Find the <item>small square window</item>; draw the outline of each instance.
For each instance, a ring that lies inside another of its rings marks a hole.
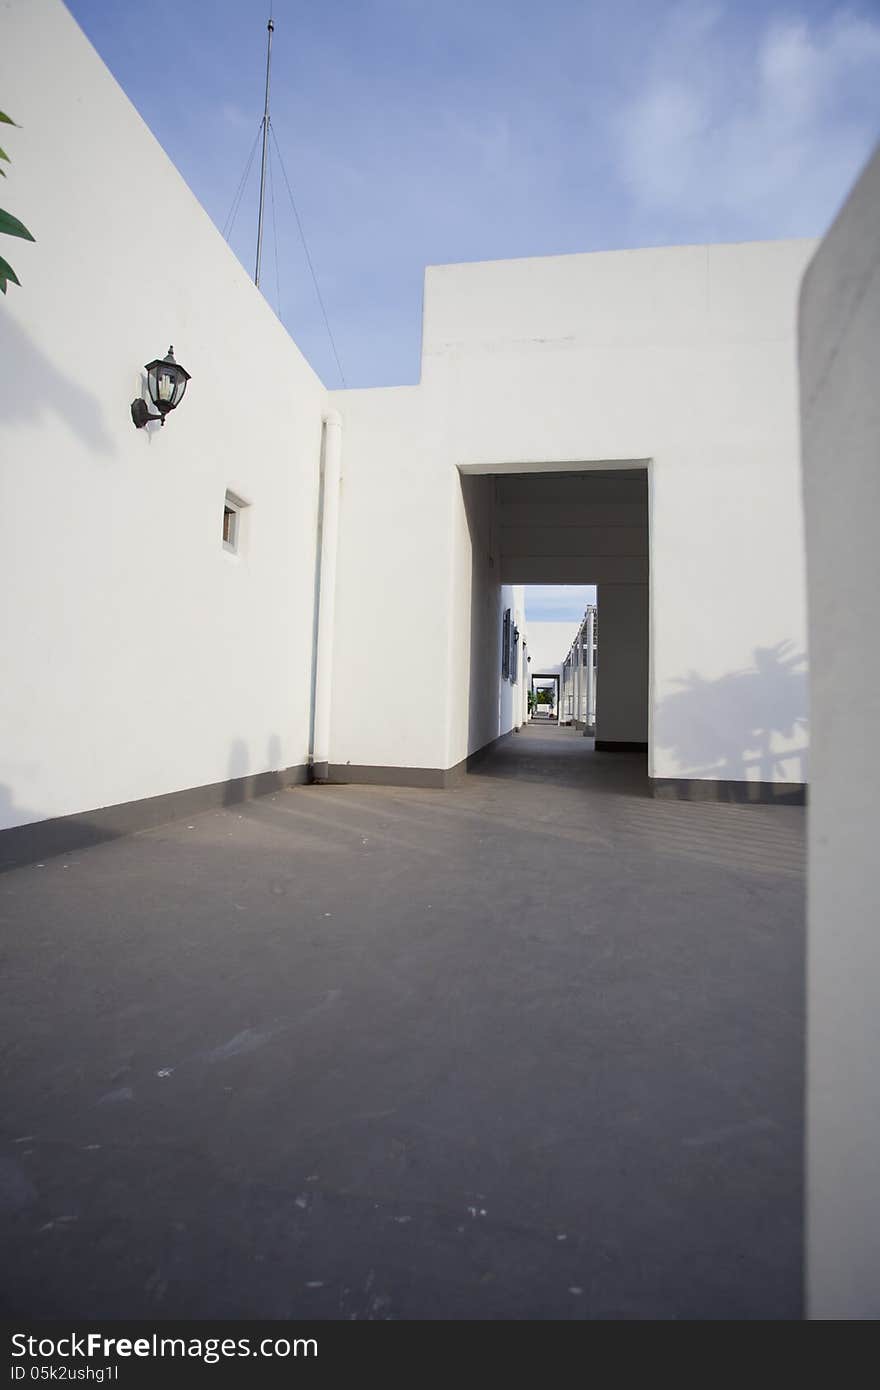
[[[242,511],[248,505],[241,498],[228,490],[225,495],[222,522],[222,541],[224,549],[233,553],[239,553],[241,538]]]

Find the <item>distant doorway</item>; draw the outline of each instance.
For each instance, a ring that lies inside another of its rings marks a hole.
[[[532,674],[530,688],[531,695],[530,706],[530,717],[533,722],[559,723],[559,707],[560,679],[558,674]]]

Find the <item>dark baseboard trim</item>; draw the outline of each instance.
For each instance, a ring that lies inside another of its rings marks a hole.
[[[463,776],[478,766],[489,753],[499,748],[501,744],[515,735],[520,730],[514,729],[502,735],[498,736],[470,754],[452,767],[446,770],[444,786],[454,785]]]
[[[596,738],[595,743],[595,752],[618,752],[643,753],[647,754],[648,748],[648,742],[607,740]]]
[[[380,765],[358,765],[347,763],[343,764],[329,764],[325,781],[335,785],[364,785],[424,788],[441,788],[446,785],[444,770],[437,768],[384,766]]]
[[[806,784],[721,780],[685,779],[651,778],[652,793],[655,798],[695,801],[705,801],[740,804],[776,804],[805,805],[807,800],[807,789]]]
[[[76,851],[200,812],[234,805],[292,786],[307,783],[309,770],[305,765],[252,775],[37,822],[0,831],[0,872],[62,854]]]
[[[321,779],[337,785],[367,785],[409,787],[427,789],[442,789],[455,784],[490,752],[518,731],[512,730],[507,733],[497,737],[448,769],[407,766],[329,764],[326,778]]]

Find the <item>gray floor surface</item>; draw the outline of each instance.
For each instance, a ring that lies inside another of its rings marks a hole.
[[[1,877],[3,1117],[0,1168],[3,1313],[32,1317],[634,1319],[798,1318],[801,1305],[803,894],[803,811],[797,807],[689,804],[651,800],[642,756],[594,753],[590,740],[570,731],[531,727],[510,738],[455,790],[349,787],[296,788],[24,868]]]

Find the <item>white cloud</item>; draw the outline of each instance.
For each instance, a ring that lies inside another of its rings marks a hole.
[[[821,22],[796,17],[772,18],[747,44],[735,28],[735,12],[695,10],[689,5],[676,8],[654,52],[646,83],[613,123],[623,179],[640,215],[688,217],[695,227],[717,224],[729,235],[767,236],[812,234],[825,229],[868,154],[880,126],[880,22],[840,9]]]

